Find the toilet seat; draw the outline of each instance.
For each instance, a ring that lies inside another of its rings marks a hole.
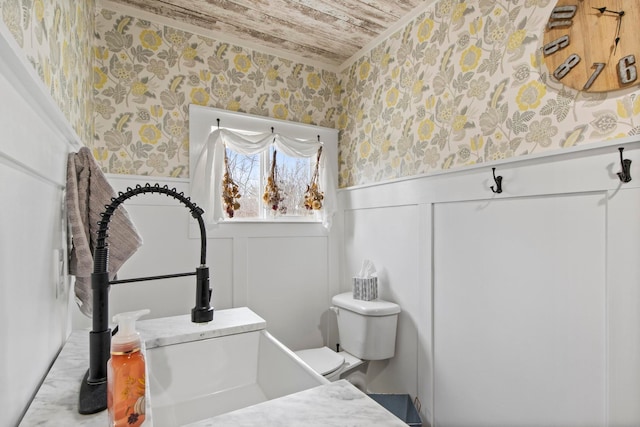
[[[345,362],[345,358],[341,355],[335,352],[328,347],[324,346],[325,347],[302,350],[295,352],[297,356],[301,358],[306,363],[314,370],[321,375],[325,376],[325,377],[330,375],[342,367]]]

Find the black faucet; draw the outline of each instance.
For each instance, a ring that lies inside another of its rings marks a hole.
[[[112,198],[110,204],[106,205],[100,222],[94,255],[94,269],[92,275],[93,306],[92,327],[90,334],[90,359],[89,368],[81,383],[79,402],[79,414],[91,414],[99,412],[107,408],[107,362],[110,356],[111,331],[108,320],[108,295],[111,284],[115,284],[196,275],[196,303],[191,312],[191,320],[195,323],[206,323],[213,319],[214,308],[210,306],[211,290],[209,283],[209,270],[206,265],[206,231],[202,215],[204,211],[193,203],[182,193],[178,193],[175,188],[169,189],[166,185],[161,187],[159,184],[151,185],[147,183],[143,186],[138,185],[134,188],[128,188],[125,193],[120,192],[117,198]],[[108,267],[109,250],[106,241],[109,222],[114,212],[125,200],[142,193],[158,193],[173,197],[186,206],[199,224],[201,239],[201,249],[200,266],[193,272],[110,281]]]

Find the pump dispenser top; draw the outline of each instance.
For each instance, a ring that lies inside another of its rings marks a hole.
[[[114,316],[113,321],[118,324],[118,331],[116,335],[112,337],[111,346],[112,353],[125,353],[134,351],[141,348],[141,340],[140,335],[136,330],[135,322],[142,316],[150,313],[150,309],[145,309],[137,311],[121,313]]]

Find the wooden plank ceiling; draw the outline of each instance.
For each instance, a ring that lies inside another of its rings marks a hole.
[[[112,0],[112,3],[121,4],[192,25],[212,32],[212,38],[217,34],[223,34],[228,38],[238,39],[238,45],[243,41],[258,46],[262,46],[294,56],[333,66],[340,66],[361,49],[399,21],[405,21],[419,9],[423,8],[428,0]]]

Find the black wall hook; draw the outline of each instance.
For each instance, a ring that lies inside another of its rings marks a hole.
[[[630,167],[633,160],[627,159],[623,159],[623,153],[624,149],[623,147],[619,147],[621,167],[623,169],[619,172],[617,174],[621,182],[626,183],[630,182],[632,179],[630,173]]]
[[[492,168],[493,176],[496,186],[495,190],[493,185],[489,188],[495,193],[501,193],[502,191],[502,181],[503,177],[501,176],[496,176],[495,172],[496,168]]]

